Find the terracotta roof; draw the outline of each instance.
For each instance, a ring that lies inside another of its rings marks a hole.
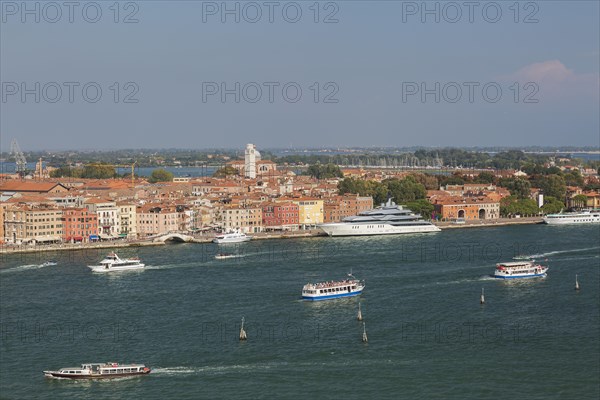
[[[54,182],[38,182],[16,181],[4,181],[0,186],[0,191],[30,192],[48,192],[58,186],[68,189],[60,183]]]

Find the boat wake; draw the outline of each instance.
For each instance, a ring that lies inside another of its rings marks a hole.
[[[156,368],[152,369],[151,374],[154,375],[181,375],[196,374],[201,372],[199,368],[191,367],[172,367],[168,368]]]
[[[525,255],[513,257],[515,259],[536,259],[543,258],[555,255],[582,252],[600,249],[600,245],[595,247],[585,248],[580,249],[562,250],[553,251],[542,253],[529,255]]]
[[[153,265],[146,265],[144,269],[147,270],[165,270],[179,268],[186,268],[198,266],[198,262],[193,262],[195,263],[177,264]]]
[[[188,375],[207,374],[211,375],[220,374],[224,374],[235,371],[246,370],[251,370],[253,371],[263,369],[270,369],[276,367],[281,364],[275,363],[269,363],[267,364],[259,364],[237,365],[215,366],[193,367],[186,367],[182,366],[162,368],[154,368],[151,373],[151,375],[173,376],[176,375]]]
[[[5,273],[21,272],[31,270],[40,269],[46,267],[45,265],[37,264],[28,264],[30,265],[25,265],[19,266],[12,268],[4,269],[0,270],[0,273],[4,274]]]

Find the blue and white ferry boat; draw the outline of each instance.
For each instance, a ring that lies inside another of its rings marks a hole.
[[[365,287],[364,281],[356,279],[352,274],[348,274],[349,278],[341,281],[332,281],[317,283],[307,283],[302,290],[302,297],[304,300],[313,301],[325,300],[343,297],[348,297],[360,295]]]
[[[493,277],[503,279],[529,278],[538,277],[545,277],[548,269],[548,267],[537,264],[533,261],[517,261],[511,262],[500,263],[496,265],[496,269]]]

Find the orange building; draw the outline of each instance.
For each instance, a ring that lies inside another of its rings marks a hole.
[[[98,234],[98,218],[96,213],[90,211],[86,208],[66,208],[63,212],[63,240],[66,242],[87,242],[96,239]]]
[[[435,199],[433,204],[436,213],[440,218],[448,220],[459,218],[463,218],[466,220],[487,220],[499,218],[500,210],[500,203],[489,198],[485,197],[477,197],[465,198],[452,196],[448,197]]]
[[[262,221],[264,229],[298,230],[299,222],[299,206],[291,202],[286,202],[284,203],[267,203],[262,208]]]
[[[350,195],[335,196],[325,200],[324,207],[324,223],[337,222],[342,221],[345,217],[357,215],[359,213],[373,208],[373,198],[369,196],[361,197],[361,196],[349,194]]]

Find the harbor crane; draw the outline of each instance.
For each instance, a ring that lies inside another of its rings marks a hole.
[[[131,189],[134,189],[135,187],[135,166],[137,162],[138,161],[134,161],[133,164],[129,165],[113,165],[117,168],[127,168],[131,167]]]
[[[16,171],[19,176],[22,177],[25,175],[27,163],[26,159],[16,139],[12,139],[11,146],[10,154],[14,156],[16,165]]]

